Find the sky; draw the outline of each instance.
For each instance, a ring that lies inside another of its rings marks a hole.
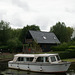
[[[0,0],[0,21],[3,20],[7,22],[11,22],[10,23],[11,28],[22,28],[27,25],[32,25],[34,24],[39,26],[42,31],[50,31],[50,27],[51,27],[56,24],[56,23],[60,21],[60,22],[64,22],[68,28],[68,26],[71,27],[75,27],[75,0]]]

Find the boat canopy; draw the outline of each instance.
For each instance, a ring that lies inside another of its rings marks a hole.
[[[16,54],[15,57],[34,57],[34,54]]]
[[[43,57],[41,56],[45,57],[50,56],[57,55],[59,54],[16,54],[15,57],[40,57],[38,56]]]
[[[30,59],[31,58],[32,59],[33,57],[33,62],[36,62],[38,60],[44,60],[44,63],[46,59],[49,60],[50,60],[50,59],[46,57],[50,57],[52,61],[53,60],[54,61],[55,60],[56,62],[56,58],[59,58],[58,55],[59,54],[18,54],[14,55],[14,57],[13,61],[16,62],[16,60],[20,59],[18,58],[23,59],[23,56],[25,61],[26,61],[28,57]],[[56,57],[56,56],[57,56],[58,57]]]

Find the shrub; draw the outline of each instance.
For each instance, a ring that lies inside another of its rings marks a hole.
[[[64,51],[68,48],[68,44],[67,43],[64,43],[60,44],[61,45],[51,47],[52,50],[55,51]]]
[[[0,46],[0,52],[8,52],[9,48],[8,50],[8,46]]]
[[[71,51],[69,52],[75,51],[74,49],[68,49],[65,51]]]
[[[68,51],[64,51],[63,53],[59,53],[61,59],[66,59],[71,58],[75,58],[75,51],[70,52]]]
[[[75,46],[70,46],[67,48],[71,49],[75,49]]]

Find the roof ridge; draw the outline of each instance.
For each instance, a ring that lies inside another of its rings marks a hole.
[[[54,33],[52,32],[41,31],[37,30],[38,31],[34,30],[28,30],[31,31],[37,32],[48,33]]]

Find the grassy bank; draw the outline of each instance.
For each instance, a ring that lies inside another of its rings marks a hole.
[[[12,60],[14,56],[14,54],[6,53],[0,53],[0,61],[3,61]]]
[[[73,58],[69,59],[63,59],[63,61],[74,62],[75,62],[75,59]]]

